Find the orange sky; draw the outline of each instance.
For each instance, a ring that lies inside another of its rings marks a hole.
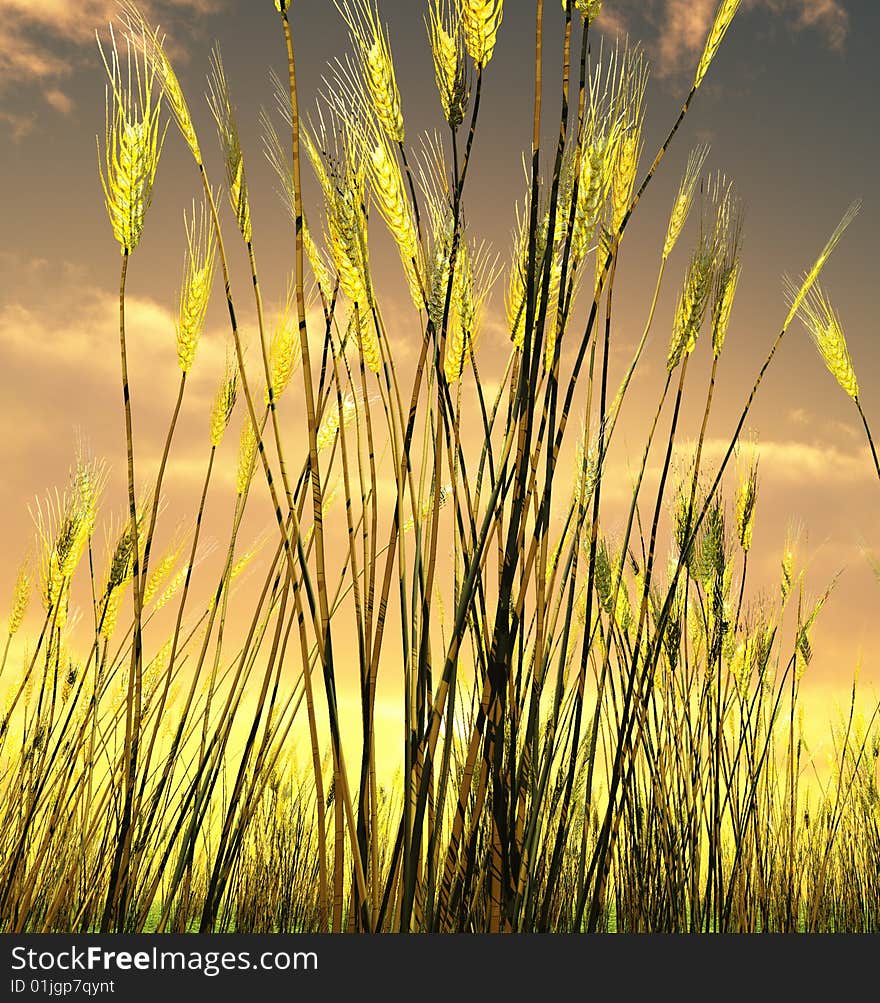
[[[709,463],[725,448],[746,393],[785,314],[782,277],[808,268],[849,202],[862,197],[864,207],[823,277],[841,314],[870,420],[880,429],[880,350],[877,346],[878,270],[873,238],[880,220],[875,178],[879,139],[871,126],[880,74],[871,42],[878,37],[878,11],[833,0],[747,1],[685,126],[626,238],[617,283],[612,382],[625,366],[647,313],[668,213],[688,151],[698,141],[712,144],[709,167],[733,176],[747,209],[743,276],[724,358],[706,454]],[[110,466],[105,505],[118,524],[125,510],[124,445],[115,323],[119,256],[106,222],[97,175],[94,136],[103,129],[103,73],[93,37],[114,9],[108,0],[79,3],[0,0],[0,131],[4,132],[2,240],[0,244],[0,414],[3,436],[1,597],[10,595],[19,559],[31,544],[33,500],[64,482],[79,433]],[[802,562],[808,569],[808,592],[816,596],[839,570],[840,583],[815,628],[808,701],[826,717],[830,701],[846,691],[859,658],[866,690],[880,682],[880,641],[876,629],[880,589],[863,551],[880,552],[880,491],[854,407],[826,373],[802,327],[792,326],[746,426],[759,440],[761,484],[753,551],[753,588],[776,589],[785,531],[792,521],[803,525]],[[219,38],[239,113],[252,188],[255,240],[269,312],[274,316],[283,295],[291,245],[289,228],[262,155],[258,108],[274,104],[267,66],[283,71],[283,46],[271,3],[177,0],[143,6],[165,27],[215,178],[222,173],[202,96],[211,42]],[[177,383],[173,320],[183,247],[182,211],[197,193],[197,177],[177,135],[170,132],[143,243],[132,264],[128,294],[138,475],[148,480],[155,470]],[[530,138],[531,81],[526,72],[534,26],[520,5],[509,1],[495,57],[487,72],[484,107],[466,209],[472,231],[489,241],[507,272],[515,201],[525,193],[521,158]],[[643,40],[653,67],[647,100],[646,155],[651,155],[676,115],[715,3],[656,0],[646,4],[606,1],[605,33],[622,27]],[[227,327],[218,287],[201,345],[167,479],[164,540],[189,519],[205,464],[209,406],[223,363]],[[607,504],[622,503],[659,390],[672,314],[692,229],[673,258],[648,352],[631,390],[609,473]],[[417,149],[420,129],[440,124],[420,5],[399,2],[379,4],[388,20],[412,149]],[[311,109],[329,60],[343,53],[344,35],[331,4],[300,2],[295,12],[304,109]],[[405,368],[415,328],[396,260],[378,227],[373,254],[391,339]],[[498,378],[508,351],[501,277],[487,311],[479,357],[487,379]],[[228,487],[210,502],[206,532],[222,542],[231,512],[238,416],[226,444],[222,466]],[[706,351],[693,358],[681,440],[696,434],[709,370]],[[235,245],[232,264],[245,333],[253,334],[245,256]],[[245,543],[273,530],[260,483],[243,538]],[[561,23],[559,3],[548,4],[548,74]],[[290,443],[299,442],[300,391],[287,402]],[[651,498],[659,461],[654,455],[644,491]],[[608,511],[611,532],[623,518]],[[38,623],[35,602],[27,623]]]

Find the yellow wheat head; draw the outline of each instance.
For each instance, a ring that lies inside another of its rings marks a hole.
[[[811,269],[805,273],[798,287],[794,286],[790,281],[786,283],[790,293],[793,293],[790,310],[784,325],[786,330],[800,309],[802,304],[820,275],[832,252],[848,227],[860,210],[862,204],[858,201],[850,205]]]
[[[238,579],[248,568],[259,554],[265,544],[265,538],[260,538],[235,562],[230,570],[229,580],[230,584]]]
[[[485,246],[471,247],[462,241],[458,252],[452,289],[451,306],[447,335],[446,356],[444,362],[444,370],[448,382],[453,383],[460,378],[475,348],[479,336],[483,308],[489,292],[497,277],[497,259],[490,261]]]
[[[132,572],[135,540],[129,523],[126,523],[123,529],[119,534],[110,555],[105,592],[108,597],[113,591],[121,586],[130,579]]]
[[[709,146],[700,146],[691,151],[683,177],[673,207],[668,225],[663,252],[664,261],[669,257],[680,236],[689,215],[698,181],[701,175],[709,150]]]
[[[445,118],[451,129],[456,130],[462,124],[469,97],[469,84],[465,57],[464,38],[460,10],[456,3],[450,3],[446,0],[432,0],[426,22],[435,70],[435,78]]]
[[[497,40],[497,35],[503,16],[503,0],[459,0],[466,48],[474,61],[480,68],[485,67],[492,58]]]
[[[528,256],[528,211],[521,212],[517,205],[517,226],[514,232],[514,249],[513,260],[508,277],[505,299],[506,317],[512,341],[517,348],[522,348],[524,341],[526,294],[527,290],[526,275]]]
[[[156,597],[160,589],[165,585],[179,558],[182,545],[178,542],[171,546],[162,557],[149,576],[144,591],[142,602],[145,608]]]
[[[365,163],[358,163],[357,150],[360,142],[354,127],[346,122],[342,132],[342,153],[329,154],[323,127],[315,139],[307,130],[303,129],[304,145],[324,194],[326,233],[326,242],[341,291],[355,306],[352,316],[352,327],[364,349],[365,363],[375,373],[382,367],[378,341],[371,325],[364,323],[374,305],[369,262],[365,208]]]
[[[167,105],[170,109],[178,127],[197,164],[203,165],[199,145],[186,100],[176,74],[164,48],[164,40],[146,21],[136,5],[130,0],[122,0],[122,21],[129,39],[142,39],[145,55],[158,79]]]
[[[693,87],[695,91],[702,82],[740,5],[741,0],[721,0],[716,12],[713,24],[706,41],[703,53],[697,69]]]
[[[329,298],[333,289],[333,284],[323,251],[317,245],[310,229],[305,219],[303,219],[303,237],[305,252],[320,292],[325,298]]]
[[[574,481],[572,497],[572,507],[578,511],[585,509],[592,497],[598,479],[599,471],[598,440],[591,443],[589,429],[584,427],[577,443],[574,467]]]
[[[341,405],[338,399],[333,399],[328,405],[317,434],[317,445],[319,450],[327,449],[335,443],[339,431],[348,427],[356,420],[359,412],[360,404],[358,399],[353,393],[348,393],[342,398]]]
[[[427,497],[421,504],[418,522],[423,523],[432,518],[435,504],[435,492],[433,484]],[[438,509],[442,509],[452,495],[453,485],[449,482],[441,485],[436,502]],[[403,532],[408,533],[415,529],[416,521],[413,517],[409,517],[403,524]]]
[[[712,319],[717,318],[719,327],[713,330],[713,347],[717,357],[723,346],[737,276],[741,235],[741,218],[739,204],[734,198],[732,184],[719,173],[710,183],[703,216],[714,211],[714,218],[702,220],[698,247],[691,260],[683,290],[678,303],[667,365],[670,373],[684,357],[693,351],[708,308],[713,289],[719,291],[719,273],[724,272],[724,285]]]
[[[842,389],[854,400],[859,399],[859,387],[840,319],[833,307],[827,294],[819,285],[815,284],[801,303],[797,313],[809,333],[820,355],[828,370],[835,378]],[[789,283],[789,296],[794,297],[797,293],[794,287]]]
[[[125,583],[113,589],[105,596],[99,622],[99,632],[106,640],[110,640],[115,632],[118,621],[120,606],[125,590]]]
[[[574,7],[584,18],[590,24],[599,16],[603,4],[603,0],[574,0]],[[567,9],[567,0],[563,0],[563,9]]]
[[[737,686],[739,693],[743,696],[747,695],[755,663],[758,645],[760,638],[750,634],[737,645],[729,662],[729,670]]]
[[[371,315],[356,307],[352,312],[349,321],[347,332],[347,341],[353,335],[367,369],[377,374],[381,371],[383,363],[380,340],[375,323]]]
[[[99,140],[99,171],[107,210],[114,236],[124,255],[133,252],[140,242],[147,212],[151,203],[153,188],[164,139],[164,132],[160,124],[161,101],[153,97],[154,73],[147,67],[146,42],[143,38],[139,49],[129,40],[125,74],[123,74],[115,37],[111,35],[112,41],[109,61],[101,47],[101,54],[110,81],[106,103],[104,152],[102,159]]]
[[[291,283],[282,313],[271,340],[269,366],[271,386],[265,388],[265,401],[267,405],[278,400],[287,388],[301,360],[301,349],[298,323],[293,308],[293,287]]]
[[[128,583],[132,579],[135,550],[135,546],[140,540],[140,532],[145,516],[145,505],[139,507],[134,533],[130,522],[126,522],[113,547],[109,552],[109,560],[106,583],[103,593],[99,625],[101,635],[108,640],[113,636],[116,628],[121,601]]]
[[[732,311],[733,302],[736,294],[742,267],[741,262],[737,259],[726,264],[719,273],[716,286],[716,292],[712,315],[713,333],[713,353],[717,359],[723,349]]]
[[[707,309],[713,282],[715,258],[714,250],[708,248],[706,243],[702,243],[692,257],[676,310],[671,341],[667,359],[667,371],[672,372],[678,365],[684,356],[690,354],[694,349]]]
[[[62,600],[66,595],[72,578],[94,528],[99,498],[106,476],[101,464],[79,452],[68,489],[62,493],[56,491],[50,495],[44,505],[37,503],[34,519],[40,544],[40,577],[42,597],[47,610],[57,609],[60,615],[66,604]]]
[[[617,586],[616,600],[613,610],[609,609],[612,614],[615,626],[625,633],[628,631],[632,623],[632,614],[633,610],[628,588],[626,581],[621,577]]]
[[[420,310],[425,304],[422,275],[421,252],[400,166],[385,135],[375,130],[371,138],[368,132],[364,139],[367,155],[365,159],[368,167],[375,201],[397,246],[413,303]]]
[[[644,118],[644,99],[647,85],[648,69],[640,46],[631,47],[627,44],[620,60],[620,69],[613,114],[621,126],[616,146],[611,185],[612,232],[616,233],[620,229],[633,197],[637,170],[642,148],[641,136]]]
[[[183,585],[186,579],[189,568],[181,568],[174,576],[169,583],[165,590],[157,599],[154,607],[156,611],[161,609],[168,605]]]
[[[781,570],[780,591],[783,604],[787,602],[795,584],[795,577],[797,562],[797,554],[801,531],[800,526],[792,522],[787,529],[785,543],[781,560]]]
[[[171,655],[174,645],[174,639],[171,637],[166,640],[148,665],[144,674],[143,690],[146,695],[146,703],[149,705],[158,693],[158,689],[163,680],[166,671],[170,663]]]
[[[506,311],[512,339],[516,348],[523,349],[526,330],[529,259],[528,201],[525,211],[521,217],[517,208],[518,226],[515,236],[515,254],[506,291]],[[556,253],[563,221],[557,219],[555,239],[550,236],[550,213],[545,211],[540,217],[535,242],[535,276],[543,277],[545,257],[550,254],[550,281],[547,296],[547,340],[545,346],[545,365],[550,369],[555,350],[556,322],[555,307],[558,301],[562,261]],[[533,323],[540,316],[544,306],[543,281],[539,281],[534,291],[535,299]]]
[[[720,356],[724,346],[732,312],[733,305],[742,269],[742,264],[740,255],[742,238],[742,206],[732,193],[732,187],[728,186],[723,196],[718,216],[719,258],[712,310],[712,335],[713,353],[716,359]]]
[[[600,123],[594,121],[589,129],[582,158],[571,250],[572,261],[575,267],[585,258],[595,235],[613,180],[617,158],[617,151],[620,132],[619,121]]]
[[[753,449],[750,461],[743,468],[740,473],[735,505],[735,519],[738,538],[743,551],[747,553],[751,548],[758,490],[758,460],[757,451]]]
[[[30,566],[28,561],[24,561],[20,567],[13,590],[13,595],[7,629],[9,637],[15,635],[21,626],[29,604],[32,584]]]
[[[389,140],[402,144],[406,138],[399,91],[396,81],[387,28],[383,30],[379,20],[375,0],[335,0],[337,7],[348,26],[359,57],[361,78],[376,116]]]
[[[194,206],[191,219],[184,218],[187,242],[182,282],[178,302],[178,312],[176,328],[178,363],[182,372],[187,373],[191,370],[200,338],[204,325],[213,285],[216,259],[216,248],[214,232],[206,205],[202,201],[198,217]]]
[[[80,510],[84,533],[88,536],[92,534],[96,523],[99,501],[106,481],[107,473],[103,461],[97,460],[90,456],[86,446],[81,442],[77,445],[76,460],[73,475],[73,486]]]
[[[221,149],[223,154],[230,202],[242,237],[248,245],[252,239],[252,225],[247,182],[239,133],[219,48],[215,47],[211,57],[212,70],[209,82],[209,103],[217,126]]]
[[[550,268],[550,280],[548,288],[548,306],[544,363],[546,369],[551,370],[554,364],[556,353],[559,322],[559,295],[562,278],[563,260],[561,254],[555,253]]]
[[[258,442],[250,416],[246,415],[241,428],[237,467],[236,488],[238,496],[243,496],[247,491],[254,473],[255,464]]]
[[[427,309],[429,319],[438,333],[442,329],[450,278],[450,266],[454,228],[454,222],[451,210],[447,207],[439,208],[435,212],[432,207],[432,250],[428,280],[429,290]]]
[[[351,192],[339,191],[327,219],[328,233],[331,256],[338,275],[340,286],[345,295],[363,312],[372,307],[372,291],[366,259],[366,224],[361,207]]]
[[[238,377],[237,367],[231,357],[227,356],[225,370],[212,404],[210,419],[210,440],[213,448],[219,447],[232,416],[237,399]]]
[[[462,375],[470,353],[474,314],[473,301],[473,269],[471,256],[466,244],[462,243],[458,253],[453,283],[447,331],[444,370],[447,381],[452,384],[458,381]]]
[[[639,159],[641,154],[641,128],[631,130],[622,136],[618,147],[612,183],[612,232],[616,233],[620,228],[632,201]]]
[[[297,217],[297,198],[293,172],[273,122],[264,113],[262,120],[264,131],[266,155],[282,184],[282,193],[291,221],[295,226]],[[334,285],[324,252],[318,246],[304,215],[302,229],[304,248],[320,294],[328,301],[333,291]],[[332,186],[321,159],[307,130],[301,130],[301,138],[317,175],[325,198],[332,197]],[[290,94],[275,77],[276,95],[283,108],[290,109]]]

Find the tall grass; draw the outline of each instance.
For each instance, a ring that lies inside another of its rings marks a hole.
[[[15,585],[3,663],[7,696],[0,729],[0,918],[9,931],[659,931],[875,931],[880,923],[877,713],[858,712],[855,682],[847,716],[832,729],[833,765],[815,775],[801,724],[800,681],[812,657],[811,631],[830,592],[811,600],[791,542],[784,548],[778,593],[749,600],[748,567],[759,492],[758,466],[740,435],[781,340],[800,314],[873,441],[840,322],[817,280],[857,208],[852,208],[789,294],[790,313],[769,343],[720,462],[709,464],[705,446],[742,264],[742,210],[729,179],[703,176],[708,150],[694,149],[670,213],[644,333],[619,383],[613,374],[614,288],[630,221],[683,125],[740,4],[721,2],[680,115],[646,170],[642,165],[648,66],[639,46],[624,45],[591,59],[589,39],[602,2],[566,1],[558,105],[544,73],[545,4],[536,0],[534,130],[527,188],[503,285],[511,348],[502,380],[492,385],[481,375],[480,328],[500,267],[467,224],[468,180],[479,145],[483,81],[503,34],[503,0],[430,0],[425,21],[447,134],[412,143],[393,66],[392,35],[372,0],[339,0],[354,52],[338,65],[308,126],[301,113],[289,3],[275,2],[289,79],[275,81],[278,115],[264,115],[265,147],[290,213],[291,272],[281,319],[273,332],[263,303],[244,151],[220,51],[213,54],[208,98],[220,139],[222,185],[212,181],[184,94],[161,38],[130,2],[119,17],[128,59],[111,44],[106,137],[99,145],[108,216],[122,254],[119,339],[128,471],[127,515],[110,539],[104,572],[95,538],[105,481],[103,466],[80,451],[68,487],[38,509],[37,568],[25,564]],[[124,300],[165,139],[163,113],[176,125],[192,158],[201,204],[188,219],[177,331],[180,378],[155,485],[140,481],[134,455]],[[161,493],[216,273],[222,278],[229,317],[229,354],[208,422],[204,478],[182,536],[164,527]],[[609,452],[648,338],[663,337],[656,305],[673,268],[683,271],[663,374],[625,511],[609,502]],[[419,332],[415,360],[401,361],[371,270],[370,245],[383,222],[400,257],[400,288]],[[206,570],[202,523],[235,410],[243,411],[229,531],[219,573]],[[402,696],[397,776],[378,770],[380,677],[396,679]],[[274,521],[261,557],[239,539],[252,494],[267,493]],[[681,407],[690,396],[705,402],[694,454],[678,466]],[[20,667],[7,662],[34,587],[43,618]],[[339,707],[349,652],[356,660],[360,729],[344,729]],[[89,595],[89,644],[69,623],[76,588]],[[692,353],[712,352],[709,386],[693,386]],[[322,204],[303,207],[303,159],[316,177]],[[249,355],[237,317],[252,309],[258,342]],[[249,274],[233,281],[231,243],[243,241]],[[644,477],[652,456],[661,469],[655,494]],[[221,225],[221,190],[236,225]],[[238,589],[246,566],[260,587]],[[254,304],[233,298],[247,280]]]

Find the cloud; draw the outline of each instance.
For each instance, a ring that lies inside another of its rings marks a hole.
[[[44,96],[48,104],[62,115],[69,115],[73,109],[73,102],[69,96],[59,89],[55,88],[51,88],[44,92]]]
[[[715,0],[666,0],[659,46],[660,66],[678,68],[683,64],[693,62],[693,57],[701,52],[716,9]]]
[[[67,115],[72,109],[72,100],[59,86],[70,74],[76,65],[78,50],[95,45],[95,31],[104,28],[118,13],[119,7],[115,0],[80,0],[76,3],[64,0],[0,0],[0,92],[6,91],[14,84],[29,83],[40,87],[45,101],[58,112]],[[153,0],[139,4],[145,16],[154,23],[159,22],[163,15],[186,15],[188,19],[216,11],[217,5],[209,0]],[[0,113],[0,120],[11,121],[12,113]]]
[[[629,32],[629,21],[626,15],[616,7],[609,7],[606,5],[602,12],[601,19],[597,22],[597,26],[601,29],[604,34],[613,37],[618,35],[623,36]]]
[[[747,0],[750,6],[764,5],[770,7],[780,14],[790,10],[797,28],[813,28],[826,33],[828,44],[833,48],[840,49],[845,42],[849,27],[849,17],[840,0]]]
[[[8,30],[20,34],[37,31],[59,38],[68,39],[78,44],[93,44],[95,30],[114,19],[119,10],[119,4],[114,0],[80,0],[75,4],[66,0],[0,0],[0,14]],[[182,12],[189,15],[216,12],[218,4],[209,0],[142,0],[138,5],[148,19],[157,20],[166,12]]]
[[[77,266],[64,263],[52,266],[41,259],[17,261],[9,254],[0,254],[0,267],[6,270],[7,283],[0,284],[0,369],[27,372],[54,389],[73,373],[91,403],[115,396],[119,378],[118,329],[118,293],[95,285]],[[177,369],[175,315],[171,307],[149,297],[130,293],[126,298],[126,326],[133,383],[142,383],[163,405],[169,401],[176,388]],[[190,380],[190,396],[207,408],[216,386],[216,377],[223,370],[226,334],[224,325],[216,329],[210,323],[201,338],[195,367]],[[16,390],[13,376],[0,380],[0,394]],[[143,381],[145,372],[155,374],[148,382]]]
[[[68,441],[71,427],[81,422],[105,450],[108,429],[116,429],[120,402],[119,307],[117,290],[98,286],[80,265],[64,263],[53,264],[42,258],[21,259],[0,249],[0,425],[16,432],[6,437],[7,459],[51,455],[61,441]],[[138,451],[145,470],[156,470],[163,440],[162,436],[176,397],[180,376],[177,362],[174,296],[169,292],[166,303],[131,291],[126,297],[126,335],[132,399],[140,442]],[[181,418],[181,440],[185,453],[176,455],[187,484],[204,477],[203,452],[211,406],[225,366],[230,337],[220,282],[214,286],[214,317],[210,316],[199,343],[195,364],[187,379],[186,402]],[[240,328],[245,349],[249,382],[258,408],[263,402],[263,371],[256,324],[244,322]],[[302,412],[301,380],[294,380],[280,407],[286,419],[296,423]],[[320,307],[311,307],[308,318],[312,332],[324,328]],[[278,317],[276,303],[266,303],[267,331],[274,332]],[[303,442],[296,432],[291,456],[305,454]],[[195,465],[190,468],[186,449],[195,442]],[[2,514],[3,494],[16,479],[0,484],[0,510]],[[247,321],[248,305],[244,299],[240,315]],[[245,413],[242,398],[237,423]],[[237,476],[233,458],[230,478]]]
[[[0,422],[7,433],[4,441],[5,477],[0,484],[0,513],[8,528],[21,518],[22,503],[39,484],[64,483],[71,444],[83,434],[98,456],[107,458],[113,468],[114,490],[124,490],[125,455],[122,428],[117,293],[97,287],[77,266],[51,265],[38,258],[16,262],[11,254],[0,251]],[[176,356],[175,315],[169,305],[134,293],[126,298],[127,345],[139,481],[148,484],[157,470],[180,379]],[[199,489],[205,475],[210,407],[224,366],[228,325],[218,304],[218,325],[209,324],[201,339],[175,438],[173,466],[165,485],[170,498],[178,499]],[[236,442],[230,442],[223,465],[231,465],[234,479]],[[260,388],[258,358],[253,354],[252,380],[257,394]]]
[[[701,53],[717,7],[717,0],[622,0],[621,4],[600,19],[598,26],[608,35],[639,34],[646,27],[656,34],[657,40],[652,47],[656,74],[661,77],[692,69]],[[849,30],[849,17],[840,0],[744,0],[744,10],[757,10],[781,19],[795,30],[813,29],[824,33],[829,48],[840,49],[844,44]]]
[[[117,349],[118,301],[113,293],[93,288],[81,288],[78,304],[67,289],[49,309],[20,302],[5,302],[0,309],[0,339],[5,360],[17,359],[39,372],[78,372],[80,379],[96,388],[113,385],[110,381],[117,376],[118,358],[111,349]],[[170,370],[174,362],[174,316],[153,300],[129,295],[126,304],[126,326],[133,351],[154,360],[166,358]]]
[[[773,480],[781,484],[819,484],[838,487],[863,482],[870,483],[876,476],[868,448],[848,451],[829,445],[810,444],[794,440],[760,441],[755,446],[759,458],[761,470],[772,473]],[[719,439],[711,439],[704,442],[703,455],[710,466],[719,463],[727,452],[730,442]],[[693,443],[685,443],[676,447],[676,453],[688,458],[693,452]]]
[[[822,443],[809,443],[793,439],[759,440],[755,446],[759,462],[759,475],[763,491],[770,490],[776,498],[799,496],[805,499],[839,497],[852,490],[856,495],[876,485],[876,474],[868,447],[860,445],[850,449]],[[622,518],[628,507],[639,470],[642,443],[619,443],[623,451],[610,456],[603,475],[602,497],[611,512]],[[709,488],[729,447],[729,440],[710,438],[704,441],[701,464],[703,484]],[[694,441],[681,440],[673,446],[672,482],[682,477],[689,485],[696,445]],[[647,464],[641,489],[641,499],[654,498],[662,469],[662,454],[656,454]],[[727,465],[725,479],[727,499],[731,500],[736,487],[738,465],[735,456]],[[743,441],[742,455],[747,458],[752,454]],[[667,486],[666,501],[674,497],[674,491]],[[559,497],[564,504],[564,490]],[[773,508],[781,510],[777,501]],[[785,501],[787,511],[791,502]]]
[[[16,143],[20,141],[33,130],[35,122],[35,115],[25,115],[0,109],[0,123],[5,123],[8,127],[12,141]]]

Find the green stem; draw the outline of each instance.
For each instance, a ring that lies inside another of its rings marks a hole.
[[[132,812],[137,764],[141,709],[142,617],[139,540],[135,480],[132,421],[125,324],[125,291],[130,251],[124,249],[120,278],[119,299],[119,328],[121,367],[126,438],[130,531],[132,538],[132,578],[134,610],[134,627],[126,707],[125,751],[125,799],[108,893],[101,925],[101,932],[107,932],[114,923],[121,931],[124,920],[127,889],[126,866],[131,847]]]

